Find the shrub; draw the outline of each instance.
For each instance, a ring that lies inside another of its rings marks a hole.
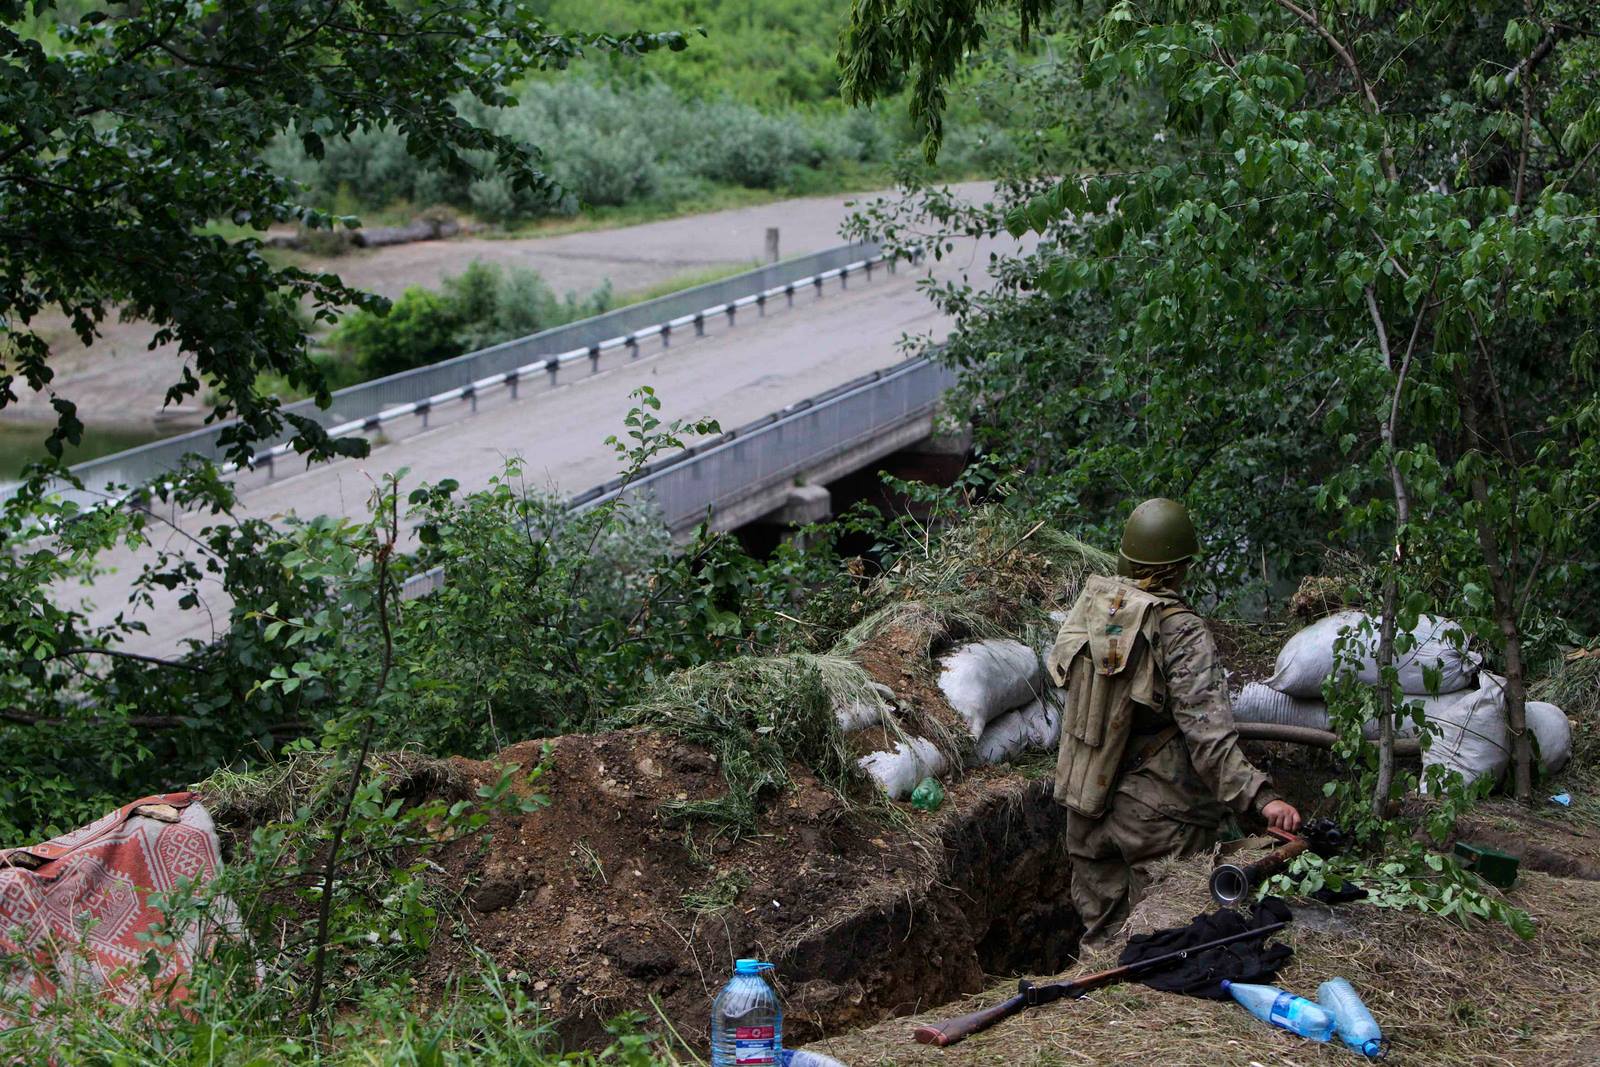
[[[333,338],[335,351],[352,359],[366,378],[381,377],[448,359],[464,351],[459,336],[462,325],[455,302],[446,295],[414,286],[407,289],[385,315],[360,310],[343,321]]]
[[[359,381],[397,373],[512,340],[609,310],[612,295],[608,284],[583,299],[571,294],[559,299],[536,271],[522,268],[505,269],[495,264],[473,263],[463,274],[446,278],[441,292],[412,287],[384,315],[359,311],[347,318],[330,340],[336,363],[353,367]]]

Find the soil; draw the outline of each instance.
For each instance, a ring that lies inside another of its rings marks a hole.
[[[1042,785],[991,771],[950,785],[946,807],[933,816],[852,803],[824,788],[802,768],[792,767],[796,785],[763,811],[756,834],[740,837],[674,824],[660,809],[670,801],[714,798],[724,786],[712,755],[655,732],[632,730],[555,739],[551,766],[537,786],[551,802],[540,812],[497,819],[489,836],[446,847],[436,856],[446,884],[462,886],[462,918],[472,941],[549,1011],[571,1043],[597,1042],[606,1019],[654,1001],[689,1041],[704,1041],[708,1005],[738,957],[756,956],[776,962],[793,1041],[915,1010],[983,988],[988,975],[1067,966],[1081,932],[1067,898],[1061,817]],[[421,976],[426,987],[442,992],[451,977],[476,964],[464,939],[440,939]],[[539,762],[540,742],[512,746],[490,761],[451,760],[469,789],[498,779],[497,764]]]

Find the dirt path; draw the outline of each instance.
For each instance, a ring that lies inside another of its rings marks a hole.
[[[780,228],[780,255],[786,258],[840,244],[839,229],[852,211],[848,203],[880,194],[848,194],[783,201],[608,230],[599,230],[548,237],[515,238],[467,237],[355,252],[334,258],[296,256],[297,263],[309,269],[338,272],[347,283],[392,297],[413,285],[437,287],[444,276],[459,273],[475,260],[538,270],[556,292],[586,294],[608,282],[619,292],[634,291],[707,269],[754,262],[762,258],[766,228]],[[185,359],[174,344],[150,348],[153,331],[144,323],[106,322],[101,340],[84,349],[61,319],[47,319],[39,324],[51,344],[56,391],[79,405],[79,417],[93,426],[150,429],[165,425],[174,430],[198,425],[206,411],[194,400],[176,409],[164,408],[165,390],[177,380]],[[28,423],[55,419],[46,394],[24,392],[18,404],[0,413],[0,422]],[[988,183],[970,183],[956,188],[967,197],[987,196]]]

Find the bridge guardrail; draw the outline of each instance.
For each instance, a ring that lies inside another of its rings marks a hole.
[[[574,497],[569,506],[584,509],[621,496],[653,502],[674,534],[689,528],[722,505],[785,482],[907,422],[929,415],[959,375],[956,370],[925,355],[852,381],[696,445],[649,466],[632,481],[614,480]],[[444,586],[442,566],[407,578],[400,595],[407,599],[429,594]]]
[[[673,332],[691,328],[702,333],[706,319],[725,314],[731,323],[739,310],[753,306],[761,313],[769,300],[784,296],[791,304],[796,291],[813,285],[820,294],[825,282],[837,277],[846,286],[851,273],[864,270],[869,277],[875,264],[894,265],[874,243],[852,243],[787,260],[447,360],[337,391],[329,408],[319,409],[309,399],[285,406],[285,410],[315,420],[336,437],[375,431],[386,423],[405,417],[426,418],[433,407],[455,401],[475,402],[485,390],[507,387],[515,398],[520,387],[549,388],[558,384],[561,369],[587,359],[593,371],[604,354],[620,350],[636,352],[639,341],[657,337],[669,344]],[[72,470],[89,492],[62,487],[61,492],[87,506],[104,504],[106,485],[139,485],[175,468],[184,457],[193,453],[217,462],[223,455],[218,440],[226,424],[219,424],[72,466]],[[251,466],[268,465],[291,450],[286,435],[258,450]],[[0,504],[12,495],[15,486],[0,484]],[[228,462],[223,471],[233,474],[238,466]]]

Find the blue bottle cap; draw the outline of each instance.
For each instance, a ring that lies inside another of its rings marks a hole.
[[[774,969],[774,964],[754,959],[740,959],[736,961],[735,973],[741,975],[753,975]]]
[[[1379,1039],[1370,1039],[1363,1044],[1361,1049],[1362,1053],[1369,1058],[1380,1058],[1384,1052],[1384,1042]]]

